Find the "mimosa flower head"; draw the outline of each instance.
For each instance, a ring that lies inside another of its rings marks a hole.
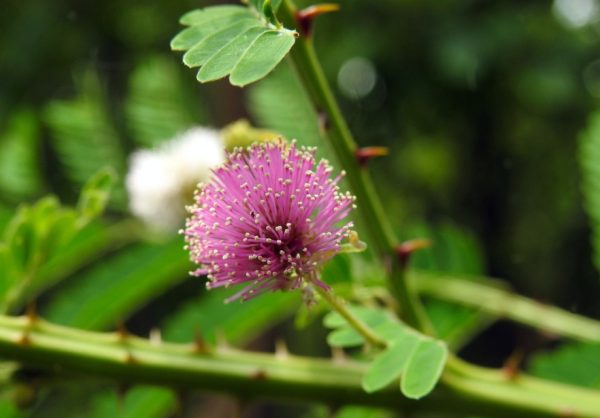
[[[255,144],[246,150],[237,149],[232,152],[225,163],[216,168],[210,182],[200,186],[195,197],[195,204],[188,208],[190,214],[184,232],[191,259],[201,267],[193,273],[197,275],[208,275],[207,288],[245,284],[245,288],[231,298],[244,300],[266,291],[295,289],[301,287],[309,275],[315,284],[327,288],[315,275],[319,267],[339,251],[341,242],[350,232],[353,225],[346,219],[353,206],[354,196],[340,192],[338,184],[344,173],[332,178],[332,169],[326,160],[316,161],[314,149],[300,148],[294,143],[290,145],[281,141]]]

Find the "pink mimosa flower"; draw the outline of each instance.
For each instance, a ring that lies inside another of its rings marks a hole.
[[[281,142],[253,144],[248,150],[237,149],[229,155],[226,162],[214,170],[211,181],[201,186],[195,197],[195,205],[188,208],[190,213],[184,233],[191,259],[201,267],[192,274],[209,276],[208,288],[244,284],[248,285],[231,299],[245,300],[266,291],[298,289],[309,276],[316,285],[327,288],[315,275],[321,265],[339,251],[341,241],[349,234],[352,223],[345,220],[353,207],[354,197],[347,193],[340,193],[338,185],[343,173],[334,178],[330,177],[332,170],[327,161],[316,162],[314,149],[298,148],[295,144],[289,145]]]

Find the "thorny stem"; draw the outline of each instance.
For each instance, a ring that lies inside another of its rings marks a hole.
[[[376,253],[388,269],[389,285],[391,292],[398,301],[402,318],[410,325],[423,332],[430,332],[427,319],[423,312],[422,306],[406,277],[406,269],[395,252],[396,242],[367,170],[361,169],[355,155],[357,146],[337,104],[315,53],[311,37],[301,36],[292,51],[291,57],[302,83],[311,97],[316,108],[325,114],[327,121],[327,138],[340,163],[346,170],[349,183],[359,203],[359,211],[363,224],[369,233],[370,242]],[[509,404],[517,409],[521,408],[518,415],[534,416],[527,409],[526,404],[536,398],[544,395],[523,391],[514,396],[508,394],[513,388],[504,381],[496,381],[493,387],[479,386],[474,368],[453,357],[448,360],[442,381],[444,387],[468,397],[472,398],[471,402],[476,402],[486,397],[496,400],[498,409]],[[292,0],[283,0],[280,10],[282,20],[289,26],[298,27],[297,10]],[[556,416],[580,416],[570,410],[555,411]]]
[[[357,145],[344,119],[316,55],[311,37],[301,35],[290,55],[302,82],[312,99],[316,108],[325,114],[327,121],[327,138],[337,158],[346,171],[348,181],[358,201],[358,208],[362,222],[370,236],[370,243],[376,254],[385,265],[389,267],[390,290],[398,300],[401,315],[408,324],[422,331],[429,331],[419,300],[410,288],[404,276],[404,269],[395,252],[396,240],[371,180],[368,170],[362,169],[356,156]],[[297,9],[291,0],[286,0],[281,3],[280,11],[282,20],[289,26],[297,27]]]
[[[156,343],[129,335],[83,331],[50,324],[38,318],[24,317],[8,317],[0,315],[0,356],[44,369],[52,373],[91,374],[124,383],[141,384],[149,383],[180,388],[195,388],[214,391],[222,391],[249,398],[262,397],[320,401],[330,404],[360,404],[401,410],[408,414],[420,413],[432,415],[451,412],[459,416],[483,415],[489,418],[555,418],[559,417],[600,418],[600,397],[596,391],[545,381],[522,375],[510,379],[500,373],[455,361],[460,367],[445,371],[445,379],[453,384],[439,388],[427,397],[418,401],[413,401],[401,396],[394,385],[370,395],[362,391],[361,380],[368,366],[364,363],[347,359],[342,362],[293,356],[279,357],[267,354],[244,352],[228,348],[217,348],[211,352],[199,353],[193,344]]]

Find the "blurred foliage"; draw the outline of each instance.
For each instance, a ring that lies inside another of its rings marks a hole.
[[[596,389],[600,388],[600,344],[590,344],[578,343],[576,344],[568,344],[550,353],[539,353],[532,358],[529,367],[529,371],[535,375],[544,378],[559,381],[565,383],[587,387]]]
[[[558,19],[553,2],[394,0],[368,1],[348,0],[341,12],[319,18],[315,28],[316,48],[360,145],[389,146],[390,156],[370,163],[387,212],[403,239],[430,237],[434,245],[412,257],[414,268],[470,275],[486,274],[509,279],[523,293],[596,317],[600,316],[600,281],[593,265],[592,247],[598,248],[596,180],[598,130],[593,117],[578,152],[578,138],[590,114],[598,111],[600,68],[598,22],[576,27]],[[128,217],[123,182],[129,154],[136,148],[154,146],[195,124],[222,126],[241,117],[309,145],[321,145],[320,122],[287,62],[246,93],[222,83],[202,87],[168,50],[171,37],[179,31],[178,18],[186,11],[216,2],[183,0],[172,1],[82,2],[71,0],[4,0],[0,22],[0,169],[0,237],[11,236],[16,217],[37,220],[25,224],[53,250],[53,222],[70,222],[81,214],[67,205],[75,205],[85,182],[100,169],[111,166],[118,177],[107,214],[78,230],[50,259],[35,262],[36,276],[12,310],[22,311],[27,300],[38,297],[41,312],[57,321],[94,329],[109,329],[122,320],[136,333],[145,334],[161,323],[165,340],[191,341],[198,330],[211,343],[220,331],[234,344],[247,344],[292,314],[298,301],[288,295],[265,302],[223,306],[224,292],[204,293],[198,280],[187,278],[188,263],[179,238],[161,239],[150,235]],[[30,410],[18,411],[0,390],[0,416],[73,417],[80,416],[113,417],[119,406],[113,388],[95,383],[41,391]],[[475,331],[489,324],[474,311],[440,302],[426,301],[429,313],[440,335],[455,341],[455,349],[469,343]],[[542,376],[570,382],[594,380],[589,370],[578,372],[571,359],[596,355],[595,347],[581,345],[532,359],[532,371]],[[174,394],[160,388],[136,388],[123,399],[122,417],[168,416],[175,408]],[[377,275],[361,257],[337,257],[323,275],[341,287],[351,279],[368,281]],[[388,417],[388,413],[355,408],[340,411],[339,417]],[[88,195],[88,219],[99,214],[94,205],[103,206],[103,195]],[[489,348],[479,357],[501,362],[503,353]],[[492,331],[483,337],[492,348],[503,335]],[[297,323],[314,324],[303,310]],[[322,335],[308,327],[305,336]],[[582,211],[583,196],[589,218]],[[59,198],[43,198],[49,192]]]

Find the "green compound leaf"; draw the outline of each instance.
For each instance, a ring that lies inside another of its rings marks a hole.
[[[86,184],[80,198],[79,210],[63,206],[54,195],[47,196],[32,205],[21,205],[10,220],[0,238],[0,311],[10,311],[21,303],[25,295],[34,287],[44,283],[40,272],[63,254],[68,245],[78,236],[84,226],[101,214],[106,204],[114,178],[109,172],[100,172]]]
[[[434,388],[440,377],[447,359],[448,351],[446,346],[443,342],[429,339],[422,339],[415,348],[406,366],[406,368],[401,380],[401,390],[404,395],[412,399],[419,399],[428,394]]]
[[[364,342],[363,337],[359,334],[352,328],[341,328],[331,332],[327,338],[327,342],[330,346],[343,348],[348,347],[361,346]]]
[[[389,384],[403,373],[410,358],[420,341],[416,336],[412,336],[406,335],[408,337],[394,343],[374,360],[364,377],[362,383],[363,388],[366,392],[371,393],[383,388]]]
[[[243,50],[247,50],[250,45],[255,42],[258,37],[268,31],[262,27],[250,27],[249,29],[235,37],[215,54],[210,59],[201,69],[198,73],[197,78],[199,82],[206,82],[216,80],[224,77],[231,73],[239,59],[238,51]]]
[[[128,93],[125,105],[126,124],[129,133],[138,146],[145,148],[152,148],[197,124],[206,124],[206,112],[201,101],[197,100],[190,91],[177,63],[162,56],[151,56],[143,59],[136,67],[128,81]]]
[[[228,45],[228,43],[244,32],[248,29],[253,27],[258,28],[259,24],[253,18],[247,18],[234,23],[204,38],[193,47],[186,52],[183,58],[184,64],[191,68],[203,66],[210,59]]]
[[[99,77],[91,71],[86,71],[77,80],[79,95],[71,100],[61,101],[54,101],[46,106],[43,116],[49,128],[52,139],[52,144],[56,151],[59,159],[66,169],[66,173],[77,187],[82,185],[99,170],[110,165],[121,177],[125,170],[125,157],[120,138],[115,128],[110,115],[109,108]]]
[[[213,81],[230,75],[230,83],[237,86],[243,86],[264,78],[284,58],[295,42],[296,33],[281,27],[274,14],[280,2],[251,1],[250,7],[228,5],[211,7],[190,11],[180,19],[180,23],[188,26],[171,41],[172,50],[187,51],[183,58],[184,64],[192,68],[201,67],[196,78],[201,82]]]
[[[350,305],[348,308],[352,314],[370,326],[376,326],[393,320],[393,318],[385,311],[378,309],[365,307],[363,306]],[[329,312],[324,318],[324,325],[328,328],[335,328],[346,327],[348,326],[346,321],[338,312]]]
[[[295,42],[295,35],[291,32],[284,32],[270,31],[261,35],[245,52],[236,65],[230,76],[230,81],[233,85],[242,86],[246,85],[263,78],[285,57]]]
[[[32,110],[23,110],[14,114],[8,121],[6,129],[0,136],[0,195],[4,198],[8,197],[14,200],[22,200],[36,195],[42,190],[43,182],[39,163],[40,147],[39,123]]]
[[[441,375],[447,359],[448,349],[444,342],[419,333],[399,321],[388,312],[383,309],[359,306],[348,306],[349,311],[368,326],[382,339],[387,342],[387,347],[373,359],[363,378],[362,385],[364,390],[369,393],[382,389],[400,377],[401,384],[400,388],[402,393],[409,398],[418,399],[428,394],[435,386]],[[333,328],[327,339],[330,346],[337,347],[353,347],[365,344],[363,337],[349,325],[343,317],[337,313],[333,312],[326,315],[324,319],[324,325],[329,328]]]
[[[252,17],[252,13],[245,7],[237,5],[219,5],[221,6],[216,6],[193,10],[183,15],[180,19],[180,24],[188,26],[197,26],[203,28],[207,34],[214,31],[218,28],[233,22],[240,18],[248,17],[248,16]],[[177,37],[173,40],[172,47],[176,40]]]

